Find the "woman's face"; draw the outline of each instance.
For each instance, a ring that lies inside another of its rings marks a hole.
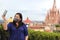
[[[22,20],[21,19],[19,15],[17,14],[13,17],[19,20],[18,21]]]

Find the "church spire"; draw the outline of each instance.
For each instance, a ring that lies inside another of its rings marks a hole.
[[[56,8],[56,0],[54,0],[53,7],[54,8]]]

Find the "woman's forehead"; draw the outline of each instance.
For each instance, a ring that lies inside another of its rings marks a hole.
[[[15,16],[19,16],[17,13]]]

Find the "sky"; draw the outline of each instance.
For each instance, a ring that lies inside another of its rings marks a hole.
[[[55,0],[0,0],[0,19],[2,19],[1,16],[6,8],[7,12],[8,11],[6,16],[7,20],[9,17],[14,17],[14,15],[18,12],[22,13],[23,17],[23,20],[25,20],[28,16],[30,20],[35,21],[44,21],[46,17],[48,11],[52,8],[53,4],[53,1]],[[60,0],[56,0],[56,5],[59,10],[60,10]]]

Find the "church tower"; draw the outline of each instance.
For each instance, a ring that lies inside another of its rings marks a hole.
[[[46,24],[59,24],[60,21],[59,20],[60,16],[59,11],[56,6],[56,0],[54,0],[53,6],[52,9],[48,10],[50,11],[48,12],[45,20]]]

